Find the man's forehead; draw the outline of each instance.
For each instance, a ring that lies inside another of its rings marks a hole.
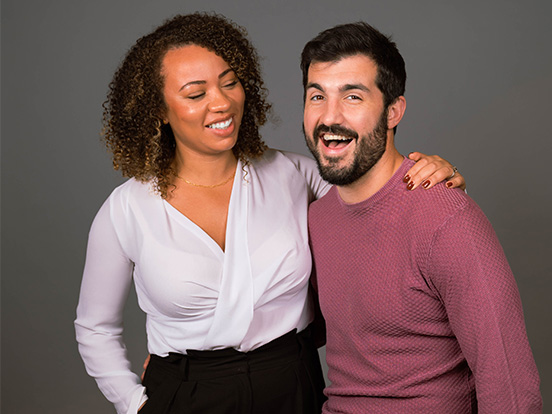
[[[368,56],[359,54],[342,58],[337,61],[325,62],[315,61],[309,66],[308,75],[308,84],[324,82],[332,84],[357,83],[363,79],[362,83],[374,81],[377,73],[377,66],[373,60]]]

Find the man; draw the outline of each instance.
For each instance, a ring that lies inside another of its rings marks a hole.
[[[518,290],[502,249],[490,224],[476,204],[463,191],[448,189],[441,183],[429,191],[407,191],[401,182],[412,162],[399,154],[394,144],[395,131],[405,111],[404,91],[406,76],[404,62],[394,43],[369,25],[359,23],[338,26],[323,32],[305,46],[301,63],[305,93],[304,131],[307,143],[317,162],[322,176],[334,186],[327,195],[311,205],[309,223],[320,304],[327,326],[327,359],[331,384],[325,391],[328,397],[323,413],[441,413],[445,414],[466,413],[540,413],[542,409],[538,374],[528,342]]]

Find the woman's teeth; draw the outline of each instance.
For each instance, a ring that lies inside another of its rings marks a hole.
[[[227,120],[227,121],[215,123],[208,125],[208,128],[215,129],[225,129],[229,127],[232,122],[232,118],[231,118]]]

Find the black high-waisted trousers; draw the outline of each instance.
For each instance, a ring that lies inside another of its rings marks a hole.
[[[317,351],[312,339],[310,327],[298,334],[293,331],[255,350],[245,353],[230,349],[211,351],[187,351],[187,355],[172,353],[165,357],[152,355],[144,377],[143,383],[147,390],[148,400],[139,413],[144,414],[320,414],[322,405],[325,399],[323,394],[324,380]]]

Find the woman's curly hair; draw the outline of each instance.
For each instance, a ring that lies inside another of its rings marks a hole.
[[[113,155],[114,169],[122,171],[123,176],[135,178],[143,182],[152,180],[156,190],[163,198],[167,198],[167,192],[175,173],[172,166],[175,154],[175,139],[170,125],[162,124],[166,107],[162,93],[164,81],[161,71],[163,58],[168,50],[191,44],[200,46],[212,51],[223,59],[236,74],[245,91],[245,107],[236,145],[233,149],[234,154],[245,164],[251,159],[261,156],[266,148],[258,129],[266,122],[271,106],[266,100],[267,92],[261,77],[257,53],[247,38],[245,29],[218,14],[196,13],[187,15],[178,15],[168,20],[151,33],[139,39],[128,52],[110,84],[107,99],[104,103],[103,124],[103,134],[106,145]]]

